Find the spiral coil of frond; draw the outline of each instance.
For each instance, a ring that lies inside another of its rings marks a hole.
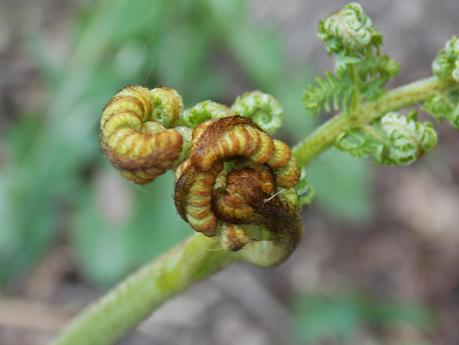
[[[350,50],[358,50],[363,49],[372,44],[380,44],[382,39],[381,34],[377,29],[372,26],[371,19],[365,13],[359,3],[351,3],[344,6],[341,10],[334,14],[319,22],[318,36],[324,42],[329,53],[336,53],[343,49]]]
[[[282,201],[276,194],[283,189],[293,188],[300,178],[300,170],[291,154],[291,150],[285,143],[273,139],[249,119],[239,116],[231,116],[225,118],[207,121],[195,128],[193,132],[192,146],[189,158],[177,170],[176,176],[175,201],[180,215],[195,230],[209,236],[219,235],[223,246],[230,250],[240,250],[249,240],[243,225],[262,224],[275,233],[289,228],[288,222],[292,222],[292,218],[296,218],[296,206]]]
[[[237,99],[231,109],[221,104],[210,101],[204,101],[182,112],[182,100],[175,90],[163,87],[151,90],[137,86],[130,86],[121,91],[107,104],[102,115],[100,136],[101,146],[113,165],[121,171],[123,176],[136,183],[145,184],[169,169],[176,170],[175,202],[178,213],[196,231],[210,237],[217,236],[224,248],[234,251],[241,249],[254,238],[259,240],[263,232],[273,238],[284,232],[299,234],[298,201],[296,193],[293,189],[300,177],[300,171],[288,145],[270,137],[281,125],[282,108],[276,98],[258,91],[247,93]],[[253,231],[253,224],[259,230]]]
[[[181,122],[185,125],[189,127],[194,128],[201,123],[209,120],[214,119],[226,117],[232,115],[232,111],[226,106],[222,104],[207,100],[199,103],[188,109],[184,111],[181,118]]]
[[[441,49],[432,64],[432,68],[433,74],[442,79],[448,78],[452,78],[457,82],[459,82],[459,41],[458,37],[454,36],[445,44],[445,48]]]
[[[100,140],[102,149],[113,165],[121,171],[124,177],[138,184],[145,184],[150,182],[178,163],[179,157],[183,154],[185,130],[180,131],[172,128],[176,123],[183,107],[181,98],[175,90],[167,88],[159,88],[151,90],[138,86],[128,86],[115,95],[105,107],[102,116],[100,124]]]
[[[283,109],[279,102],[271,95],[258,91],[254,91],[245,93],[237,98],[231,108],[234,113],[241,116],[250,118],[263,130],[270,134],[275,133],[282,125]]]
[[[431,123],[427,121],[423,122],[417,121],[415,113],[406,116],[393,112],[389,112],[382,117],[378,123],[375,123],[373,127],[367,127],[362,129],[352,130],[346,133],[342,133],[336,140],[335,144],[338,149],[357,157],[371,156],[377,164],[389,165],[407,165],[412,163],[421,157],[428,151],[432,150],[437,145],[437,134]]]

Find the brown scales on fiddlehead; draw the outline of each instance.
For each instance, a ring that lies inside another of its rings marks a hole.
[[[151,90],[138,86],[130,86],[122,90],[110,100],[104,109],[100,124],[101,128],[100,137],[101,147],[113,165],[121,171],[124,177],[138,184],[145,184],[150,182],[155,178],[174,166],[180,156],[184,140],[178,130],[170,128],[174,126],[182,110],[182,100],[175,90],[167,88],[159,88]]]
[[[298,181],[300,174],[299,168],[292,156],[289,147],[280,141],[274,140],[249,119],[238,116],[230,116],[225,118],[207,121],[196,127],[193,133],[192,146],[189,158],[178,169],[176,175],[175,202],[181,216],[195,230],[209,236],[219,235],[223,246],[231,250],[240,250],[249,240],[243,228],[237,225],[252,224],[263,224],[273,233],[285,231],[287,223],[295,223],[292,219],[297,217],[295,207],[282,201],[276,194],[282,188],[292,188]]]
[[[175,202],[178,213],[196,231],[210,237],[218,236],[223,247],[230,250],[240,250],[254,237],[260,237],[260,233],[248,235],[247,226],[254,225],[274,236],[289,232],[292,226],[298,227],[297,206],[284,200],[278,194],[294,187],[299,179],[300,171],[287,144],[274,139],[249,117],[238,116],[226,106],[208,101],[202,102],[182,113],[182,100],[175,90],[163,87],[150,90],[135,85],[121,90],[105,107],[101,121],[101,146],[113,165],[121,170],[123,176],[136,183],[143,184],[148,183],[168,169],[176,169]],[[245,95],[242,105],[255,105],[264,111],[264,117],[258,117],[257,121],[268,129],[272,121],[264,123],[265,118],[276,119],[273,124],[280,125],[282,109],[274,97],[258,92]],[[174,127],[179,123],[190,127]],[[273,107],[273,116],[268,112]]]

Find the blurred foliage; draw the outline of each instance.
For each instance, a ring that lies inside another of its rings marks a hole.
[[[332,215],[335,219],[347,221],[355,223],[369,221],[372,214],[371,191],[371,180],[368,162],[351,157],[335,150],[329,150],[317,158],[307,170],[307,175],[310,182],[316,191],[316,196],[315,201]]]
[[[370,297],[361,292],[338,292],[332,295],[324,295],[320,294],[304,296],[295,303],[296,313],[296,334],[304,344],[322,344],[326,341],[342,344],[355,344],[353,337],[357,331],[370,328],[373,332],[394,330],[398,327],[407,326],[428,330],[435,321],[435,318],[431,311],[417,305],[381,300]]]
[[[176,88],[184,97],[186,105],[208,99],[230,104],[237,92],[229,88],[236,75],[245,75],[243,82],[263,91],[276,95],[285,108],[286,134],[295,142],[309,132],[317,120],[305,116],[300,97],[309,74],[307,69],[291,71],[276,28],[261,28],[250,20],[244,0],[158,0],[154,1],[100,0],[83,9],[75,19],[70,52],[64,61],[57,61],[39,30],[30,32],[27,47],[41,71],[49,97],[46,108],[21,116],[0,140],[8,150],[8,159],[0,171],[0,282],[9,282],[35,263],[62,231],[72,230],[72,245],[86,275],[100,284],[110,284],[135,266],[159,254],[190,232],[176,215],[170,196],[172,192],[172,175],[163,177],[145,189],[129,185],[128,190],[133,199],[132,211],[126,220],[115,226],[103,218],[97,199],[96,178],[109,168],[99,151],[97,128],[101,111],[106,101],[118,90],[128,84],[136,83],[153,87],[159,84]],[[363,219],[368,212],[368,168],[365,163],[339,157],[328,164],[319,163],[310,170],[319,198],[333,214],[357,221]]]

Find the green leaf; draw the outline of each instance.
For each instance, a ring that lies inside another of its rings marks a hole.
[[[304,105],[307,110],[314,114],[320,113],[323,109],[329,113],[332,109],[336,111],[341,110],[347,110],[352,95],[353,83],[349,76],[343,75],[340,79],[330,72],[326,72],[323,78],[316,77],[314,84],[308,85],[303,96]]]

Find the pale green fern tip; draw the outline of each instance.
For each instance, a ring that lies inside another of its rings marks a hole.
[[[382,43],[382,37],[379,31],[372,26],[371,19],[366,15],[361,6],[357,3],[350,3],[342,8],[340,11],[319,22],[318,33],[319,38],[324,42],[329,53],[337,53],[343,50],[360,50],[372,44],[378,45]]]
[[[225,105],[208,100],[203,101],[184,111],[181,118],[181,124],[189,127],[194,128],[201,123],[212,119],[216,119],[226,117],[232,114],[231,110]]]
[[[283,108],[276,98],[260,91],[253,91],[245,93],[237,98],[231,108],[234,113],[238,115],[251,118],[259,127],[268,133],[271,134],[275,133],[282,125],[283,117]]]
[[[372,126],[343,133],[338,137],[335,144],[336,148],[357,157],[362,157],[371,156],[376,163],[384,165],[407,165],[413,163],[427,152],[435,147],[437,143],[437,134],[430,122],[418,122],[415,116],[404,116],[394,112],[390,112],[385,115],[376,123]]]
[[[432,65],[432,70],[435,75],[440,78],[443,79],[452,77],[455,81],[459,82],[459,39],[454,35],[446,44],[444,48],[440,50]]]

